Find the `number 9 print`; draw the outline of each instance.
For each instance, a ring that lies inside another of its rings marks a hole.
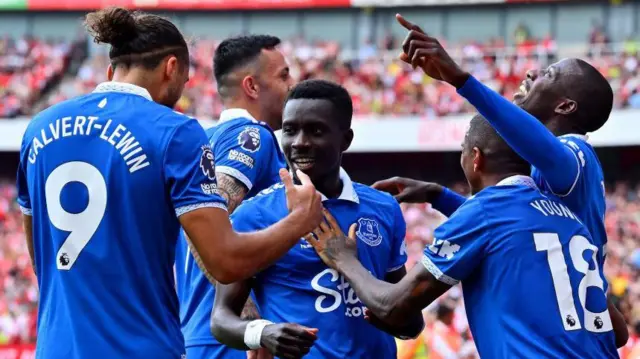
[[[56,257],[57,269],[62,270],[70,270],[80,254],[97,230],[105,214],[107,202],[107,187],[104,177],[97,168],[90,164],[85,162],[74,161],[65,163],[54,169],[48,177],[45,184],[45,192],[47,211],[51,224],[61,231],[70,232],[58,251]],[[85,209],[79,213],[71,213],[63,209],[60,198],[62,190],[70,182],[78,182],[86,186],[88,193],[88,203]]]

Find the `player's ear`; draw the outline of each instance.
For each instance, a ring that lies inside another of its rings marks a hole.
[[[255,78],[249,75],[243,78],[241,84],[242,89],[246,95],[255,100],[258,98],[259,90],[259,86]]]
[[[172,79],[176,76],[177,76],[179,69],[179,64],[178,59],[174,56],[170,56],[167,60],[164,65],[164,77],[168,79]]]
[[[112,81],[114,73],[114,70],[112,64],[109,64],[107,71],[107,77],[108,81]]]
[[[482,171],[484,166],[484,158],[482,153],[478,147],[474,147],[472,151],[473,153],[473,171],[476,172]]]
[[[348,130],[344,132],[343,137],[343,139],[341,148],[341,152],[344,152],[348,150],[353,140],[354,135],[353,131],[350,127]]]
[[[556,107],[554,111],[556,113],[562,115],[568,115],[577,111],[578,107],[578,105],[576,101],[566,98],[568,99],[563,99]]]

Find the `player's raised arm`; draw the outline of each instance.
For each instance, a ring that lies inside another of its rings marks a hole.
[[[415,67],[421,67],[427,75],[455,86],[459,94],[466,98],[491,124],[512,148],[524,159],[540,170],[546,180],[555,193],[566,193],[572,188],[580,171],[580,165],[574,152],[553,135],[546,127],[533,116],[484,85],[459,67],[437,40],[427,34],[418,26],[397,15],[398,22],[409,31],[403,43],[403,53],[401,59]]]
[[[232,229],[224,201],[216,192],[215,167],[212,154],[204,131],[196,121],[191,120],[178,128],[169,143],[165,156],[165,178],[176,213],[203,267],[220,283],[229,283],[248,278],[278,259],[285,253],[303,236],[315,227],[321,219],[321,198],[305,174],[298,175],[302,182],[300,186],[295,185],[286,169],[280,172],[285,185],[290,214],[281,221],[266,229],[251,233],[237,233]]]
[[[372,186],[375,189],[389,193],[400,203],[431,203],[432,207],[447,216],[451,216],[466,200],[466,198],[447,188],[438,184],[431,182],[425,182],[407,178],[398,177],[388,179],[375,182]]]
[[[215,338],[221,343],[240,350],[252,350],[265,348],[276,357],[291,358],[301,358],[308,353],[317,338],[316,334],[317,329],[309,328],[293,323],[284,323],[276,324],[266,320],[247,320],[241,319],[241,313],[250,293],[252,280],[246,280],[228,285],[216,284],[216,294],[211,319],[211,330]]]

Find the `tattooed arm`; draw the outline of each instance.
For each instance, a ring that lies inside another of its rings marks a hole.
[[[246,186],[244,184],[233,177],[222,173],[216,173],[219,193],[227,202],[227,208],[229,213],[233,212],[243,200],[247,192]],[[205,269],[203,262],[197,252],[193,249],[194,247],[185,232],[185,238],[188,242],[190,251],[193,256],[196,263],[209,281],[215,286],[216,282],[212,275]]]
[[[218,172],[216,175],[219,193],[226,199],[229,212],[231,214],[244,199],[248,191],[246,186],[239,180],[227,174]],[[241,318],[249,320],[257,319],[261,318],[255,305],[250,297],[249,297],[242,311]]]
[[[227,174],[217,172],[216,175],[217,183],[219,192],[222,197],[224,197],[227,202],[227,207],[230,215],[244,199],[248,191],[246,186],[242,182],[235,178]]]

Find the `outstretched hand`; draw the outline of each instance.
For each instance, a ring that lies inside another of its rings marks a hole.
[[[338,223],[328,210],[323,209],[324,220],[320,224],[312,233],[308,234],[305,238],[314,248],[326,265],[334,269],[338,270],[337,262],[340,258],[357,257],[356,232],[357,223],[351,224],[349,231],[349,237],[345,236]]]
[[[281,358],[294,359],[301,358],[308,354],[311,348],[317,339],[318,329],[305,327],[301,325],[293,323],[268,324],[264,329],[261,338],[261,345],[275,356]],[[259,353],[264,355],[265,353]]]
[[[409,31],[402,45],[403,52],[400,54],[399,59],[406,63],[412,65],[414,69],[420,67],[429,76],[438,80],[444,81],[458,88],[462,87],[470,75],[461,69],[458,65],[450,56],[437,39],[430,36],[417,25],[409,21],[399,14],[396,14],[396,19],[399,24]]]
[[[408,178],[398,177],[391,178],[375,182],[372,186],[373,188],[393,195],[396,200],[401,203],[431,203],[442,193],[443,187],[435,183],[420,181]]]

